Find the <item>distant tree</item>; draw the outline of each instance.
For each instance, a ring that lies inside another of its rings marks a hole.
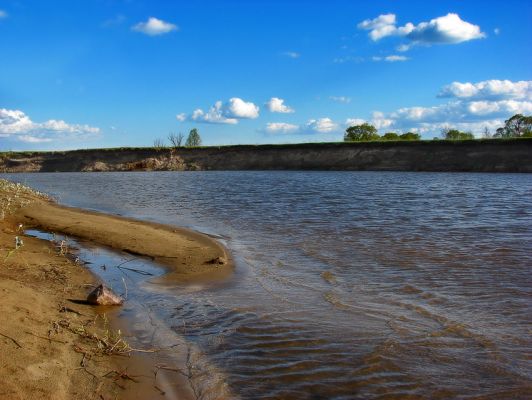
[[[484,128],[482,137],[486,139],[492,138],[492,135],[490,130],[486,125]]]
[[[470,132],[463,132],[456,129],[443,129],[442,132],[442,137],[447,140],[465,140],[474,139],[474,135]]]
[[[379,140],[380,136],[378,135],[377,130],[374,126],[367,123],[364,124],[352,126],[346,129],[346,133],[344,135],[344,141],[350,142],[355,141],[370,141]]]
[[[516,114],[509,119],[505,121],[505,126],[497,129],[494,137],[504,138],[517,137],[532,137],[532,116],[525,116],[521,114]]]
[[[402,140],[420,140],[421,138],[420,134],[412,132],[407,132],[402,134],[398,137]]]
[[[196,128],[195,128],[190,131],[185,144],[186,147],[196,147],[201,146],[201,138]]]
[[[177,133],[179,134],[174,133],[170,133],[168,136],[168,140],[169,140],[171,145],[173,148],[177,148],[181,147],[184,139],[184,134],[182,133]]]
[[[382,137],[382,139],[387,140],[399,140],[399,135],[397,133],[393,132],[386,132]]]
[[[153,146],[156,150],[160,150],[165,148],[166,147],[163,140],[159,138],[158,138],[153,141]]]

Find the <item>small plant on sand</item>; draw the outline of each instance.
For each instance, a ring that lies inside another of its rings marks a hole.
[[[120,329],[116,330],[112,329],[105,314],[101,317],[103,321],[103,327],[100,334],[95,332],[91,332],[87,329],[87,325],[74,325],[67,321],[62,321],[62,327],[66,328],[75,334],[95,344],[94,354],[107,355],[124,355],[136,350],[131,348],[130,346],[122,336],[122,333]],[[90,322],[96,322],[98,315],[95,320]]]
[[[48,199],[49,197],[42,193],[32,189],[19,183],[15,183],[4,179],[0,179],[0,220],[2,220],[9,214],[13,213],[16,209],[24,206],[30,203],[33,199],[38,198]]]

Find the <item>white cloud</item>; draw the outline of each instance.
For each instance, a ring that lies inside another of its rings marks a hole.
[[[368,30],[370,31],[369,36],[375,41],[380,39],[393,33],[396,28],[395,26],[396,22],[396,18],[395,14],[390,14],[381,15],[374,19],[367,19],[358,24],[357,26],[359,29]]]
[[[494,31],[495,35],[499,35],[501,31],[500,28],[495,28]]]
[[[266,130],[267,132],[272,133],[294,133],[296,132],[301,128],[297,125],[287,123],[275,122],[273,123],[267,123]]]
[[[381,129],[387,128],[393,125],[394,120],[385,117],[384,113],[378,111],[372,112],[372,119],[368,121],[364,119],[356,118],[348,118],[344,124],[346,128],[351,126],[360,125],[366,123],[366,122],[376,127],[378,130]]]
[[[267,123],[265,130],[268,133],[298,134],[317,134],[338,133],[340,128],[339,124],[335,123],[332,119],[325,117],[326,118],[312,119],[308,120],[305,124],[298,125],[280,122]]]
[[[150,17],[146,22],[141,22],[133,26],[132,29],[135,31],[143,33],[150,36],[155,36],[165,34],[178,29],[176,25],[159,19],[154,17]]]
[[[345,122],[345,126],[348,127],[359,125],[361,125],[367,122],[366,120],[358,118],[348,118]]]
[[[20,141],[31,143],[35,143],[70,140],[75,139],[86,139],[97,135],[101,132],[99,128],[87,125],[73,124],[69,124],[62,120],[49,120],[41,123],[33,122],[24,112],[17,110],[0,109],[0,137],[9,138]]]
[[[485,34],[481,32],[480,27],[472,24],[461,19],[458,14],[450,13],[444,16],[433,19],[429,22],[423,22],[417,25],[412,31],[407,34],[407,37],[415,42],[424,43],[441,43],[454,44],[476,39],[484,38]]]
[[[347,104],[351,102],[351,98],[346,96],[329,96],[329,99],[336,102],[341,103]]]
[[[449,13],[446,15],[433,19],[428,22],[422,22],[417,25],[409,22],[403,26],[396,26],[396,16],[393,14],[384,14],[372,20],[365,20],[358,24],[358,29],[368,30],[370,38],[375,41],[391,36],[396,36],[408,38],[413,44],[423,44],[427,45],[436,44],[455,44],[471,40],[483,38],[486,36],[478,26],[462,20],[457,13]],[[402,45],[398,51],[406,51],[411,46],[407,45]]]
[[[237,124],[238,120],[234,118],[229,118],[225,116],[223,110],[221,101],[217,101],[214,106],[210,107],[206,113],[201,109],[197,109],[190,115],[190,120],[200,122],[215,124]]]
[[[306,131],[318,133],[327,133],[332,132],[338,129],[338,125],[329,118],[320,118],[318,119],[312,119],[307,122],[304,127]]]
[[[231,98],[223,107],[225,116],[234,118],[245,119],[256,119],[259,115],[259,107],[251,102],[247,102],[239,98]]]
[[[489,80],[476,83],[464,82],[466,83],[454,82],[442,88],[437,97],[444,97],[464,99],[468,98],[473,99],[521,99],[532,98],[532,81],[519,81],[515,82],[508,80]]]
[[[6,11],[5,13],[5,11],[0,9],[0,19],[7,18],[8,15]]]
[[[265,105],[270,112],[283,113],[294,113],[295,111],[294,109],[284,104],[284,99],[279,98],[275,97],[272,97]]]
[[[301,54],[297,52],[293,51],[286,51],[281,54],[283,55],[290,58],[295,59],[300,58]]]
[[[415,131],[421,133],[439,133],[441,129],[450,127],[466,131],[470,131],[480,136],[486,127],[492,131],[504,124],[504,120],[516,114],[532,114],[532,95],[529,82],[523,81],[517,82],[494,80],[463,84],[455,82],[444,87],[440,93],[439,97],[451,97],[450,102],[430,107],[418,106],[400,108],[390,113],[374,112],[369,123],[373,124],[378,130],[388,130]],[[357,125],[366,121],[362,119],[353,118],[346,121],[346,126]]]
[[[372,57],[372,60],[375,61],[397,62],[400,62],[409,60],[409,58],[405,56],[397,55],[391,55],[383,57],[376,56]]]
[[[189,115],[182,113],[176,115],[176,119],[181,122],[188,121],[217,124],[237,124],[240,119],[256,119],[259,115],[259,107],[251,102],[247,102],[239,98],[231,98],[225,103],[218,101],[206,112],[199,108],[195,110]]]

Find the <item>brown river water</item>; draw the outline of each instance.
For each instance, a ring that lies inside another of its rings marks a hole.
[[[202,361],[212,366],[230,397],[246,399],[378,399],[390,398],[465,399],[529,399],[532,392],[532,335],[532,175],[526,174],[423,173],[383,172],[184,172],[15,174],[3,175],[54,195],[61,203],[188,227],[210,234],[228,247],[237,262],[234,276],[225,283],[188,286],[155,284],[145,277],[134,277],[130,296],[156,317],[167,333],[158,340],[171,341],[174,335],[193,345]],[[157,274],[157,267],[137,259],[135,266]],[[217,390],[211,390],[203,398],[217,398]],[[117,275],[105,278],[119,286]],[[136,313],[133,305],[123,313]]]

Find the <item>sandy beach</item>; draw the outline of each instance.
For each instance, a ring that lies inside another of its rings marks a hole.
[[[0,307],[0,399],[68,399],[149,398],[162,395],[165,391],[164,385],[157,385],[158,366],[135,350],[154,351],[153,349],[132,349],[117,327],[127,331],[124,321],[117,320],[112,309],[82,304],[88,293],[100,282],[76,258],[75,253],[65,252],[59,243],[53,243],[24,235],[24,230],[31,228],[74,236],[140,256],[148,257],[167,268],[168,272],[162,279],[188,281],[224,278],[232,272],[232,261],[223,247],[208,236],[186,230],[154,223],[149,223],[60,206],[45,196],[23,186],[0,180],[0,277],[0,290],[2,294]],[[178,387],[181,398],[195,398],[183,375],[174,373],[175,377],[170,377],[174,389]]]

